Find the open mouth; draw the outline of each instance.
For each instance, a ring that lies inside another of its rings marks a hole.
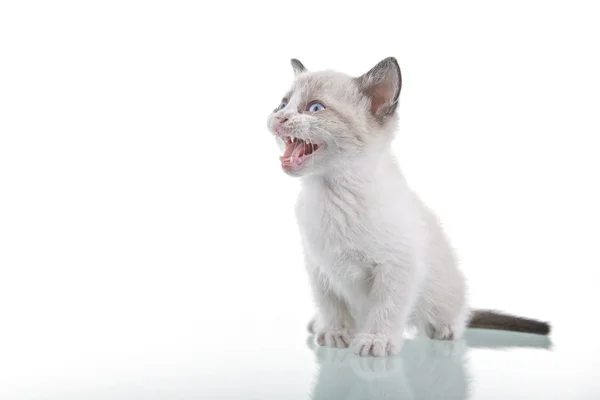
[[[299,167],[313,154],[320,148],[317,144],[306,142],[300,138],[283,137],[286,146],[284,154],[280,158],[281,164],[284,169],[295,169]]]

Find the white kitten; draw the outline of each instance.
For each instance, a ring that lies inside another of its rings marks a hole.
[[[302,188],[296,209],[305,255],[306,263],[318,312],[309,329],[316,334],[318,344],[334,347],[351,347],[356,354],[379,356],[398,353],[402,345],[402,333],[407,326],[413,326],[433,339],[461,338],[466,326],[549,334],[549,324],[490,311],[471,311],[468,306],[466,284],[450,245],[436,216],[409,187],[398,167],[390,147],[397,121],[396,110],[401,87],[401,70],[395,58],[386,58],[361,77],[354,78],[342,73],[332,71],[310,72],[297,60],[292,60],[296,78],[281,104],[269,117],[268,128],[286,148],[280,162],[286,174],[302,177]]]

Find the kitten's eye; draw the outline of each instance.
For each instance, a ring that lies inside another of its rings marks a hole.
[[[307,111],[315,113],[313,112],[316,112],[321,111],[325,109],[325,107],[323,104],[316,102],[311,104],[307,107]]]
[[[284,100],[277,108],[276,110],[278,111],[281,110],[287,106],[288,102]]]

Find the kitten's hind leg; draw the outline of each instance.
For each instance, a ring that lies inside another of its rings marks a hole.
[[[435,340],[455,340],[455,331],[460,330],[455,327],[449,324],[436,324],[430,323],[425,326],[425,332],[428,337]]]
[[[450,307],[441,307],[438,305],[427,305],[419,304],[416,311],[416,324],[419,330],[431,339],[438,340],[451,340],[460,339],[463,335],[466,328],[469,310],[466,306],[454,308]]]

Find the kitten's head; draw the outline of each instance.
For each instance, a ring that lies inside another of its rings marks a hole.
[[[290,175],[299,176],[311,174],[323,174],[329,171],[342,169],[355,158],[370,151],[381,149],[392,140],[396,119],[396,110],[401,87],[401,75],[399,66],[395,58],[390,57],[383,60],[361,77],[352,77],[339,72],[329,71],[309,72],[300,61],[293,59],[292,64],[295,74],[295,80],[279,106],[272,112],[268,119],[269,130],[274,134],[284,150],[284,154],[280,158],[283,170]]]

